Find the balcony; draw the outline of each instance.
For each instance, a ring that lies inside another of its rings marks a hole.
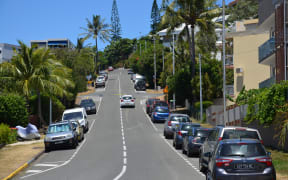
[[[270,77],[270,78],[263,81],[259,83],[259,88],[265,88],[269,87],[274,84],[275,84],[276,80],[276,78],[277,77],[274,76]]]
[[[261,63],[267,58],[273,54],[274,54],[275,50],[275,37],[271,37],[270,39],[263,44],[258,48],[259,57],[258,57],[259,59],[259,63]]]

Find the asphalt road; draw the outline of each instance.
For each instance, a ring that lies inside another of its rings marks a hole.
[[[106,88],[97,89],[95,93],[88,95],[96,101],[98,110],[97,114],[88,116],[90,127],[89,133],[85,134],[85,139],[75,150],[65,149],[56,150],[46,153],[13,179],[17,179],[42,180],[58,179],[76,180],[83,179],[116,180],[120,179],[127,180],[189,180],[193,179],[198,180],[205,179],[204,175],[198,171],[198,158],[188,158],[179,151],[176,151],[172,146],[171,140],[165,140],[163,136],[163,124],[153,124],[144,111],[144,103],[146,98],[153,96],[142,92],[135,92],[135,91],[126,70],[119,69],[109,73],[109,80],[107,81]],[[121,94],[133,94],[136,98],[136,108],[126,108],[120,109],[119,98]]]

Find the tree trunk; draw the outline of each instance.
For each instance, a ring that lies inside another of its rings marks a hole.
[[[38,116],[40,120],[40,126],[39,124],[40,128],[44,125],[46,125],[46,124],[43,117],[42,112],[41,99],[41,95],[39,91],[37,91],[38,101]]]

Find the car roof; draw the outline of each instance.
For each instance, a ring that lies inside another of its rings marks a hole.
[[[172,116],[183,116],[190,117],[186,114],[174,113],[173,113],[169,115]]]
[[[69,121],[59,121],[61,122],[56,122],[49,125],[50,126],[58,125],[65,124],[70,124]]]
[[[83,112],[84,108],[80,107],[79,108],[67,109],[63,112],[63,114],[67,113],[76,112]]]
[[[105,77],[101,75],[101,76],[96,77],[98,78],[105,78]]]
[[[243,129],[250,131],[259,131],[257,129],[245,127],[237,126],[226,126],[221,128],[226,129],[242,129],[245,130]]]
[[[262,143],[257,139],[250,139],[243,138],[239,139],[225,139],[221,141],[219,141],[223,144],[228,144],[243,143]]]
[[[159,108],[164,109],[168,109],[168,107],[166,106],[156,106],[155,109],[161,109]]]

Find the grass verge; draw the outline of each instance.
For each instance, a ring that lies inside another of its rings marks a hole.
[[[268,149],[266,150],[271,152],[272,161],[277,173],[277,179],[283,179],[287,180],[288,178],[288,153],[282,152],[283,151],[274,150],[269,148],[265,148]]]

